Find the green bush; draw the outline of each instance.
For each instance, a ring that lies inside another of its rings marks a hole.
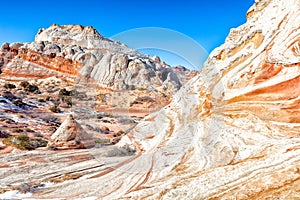
[[[32,146],[34,149],[37,148],[42,147],[46,147],[48,143],[47,141],[40,138],[38,139],[30,139],[30,142]]]
[[[43,103],[41,102],[47,102],[43,99],[42,98],[38,99],[38,103],[39,102]]]
[[[31,150],[33,149],[31,145],[30,144],[30,138],[27,136],[23,135],[20,135],[16,136],[11,136],[7,138],[2,141],[4,143],[2,144],[13,146],[19,149],[26,150]]]
[[[20,86],[24,88],[24,89],[30,85],[29,82],[25,81],[22,81],[20,84]]]
[[[4,83],[4,88],[7,89],[13,89],[17,87],[15,85],[10,83],[6,83],[5,85]]]
[[[18,114],[18,117],[23,119],[24,117],[25,119],[24,115],[20,114]]]
[[[55,106],[50,107],[50,111],[54,112],[55,113],[60,113],[61,111],[57,105],[53,105]]]
[[[13,128],[14,132],[20,133],[24,131],[23,129],[19,128],[14,128],[14,130]]]
[[[72,91],[69,91],[64,88],[59,91],[59,95],[60,97],[65,96],[71,96],[72,95]]]
[[[124,134],[125,134],[125,132],[121,130],[120,130],[115,134],[112,136],[117,137],[118,137]]]
[[[53,133],[58,129],[54,126],[50,126],[52,127],[49,127],[48,131],[52,133]]]
[[[60,90],[59,93],[59,99],[63,102],[67,104],[68,106],[72,106],[72,96],[71,98],[72,94],[72,91],[69,91],[64,88]]]
[[[0,138],[7,138],[11,136],[10,134],[3,131],[0,131]]]
[[[17,106],[19,107],[23,107],[26,106],[26,103],[23,102],[22,99],[18,99],[12,102],[12,103]]]
[[[51,96],[47,96],[46,99],[46,101],[49,101],[53,98]]]
[[[25,135],[14,135],[16,136],[11,136],[2,140],[3,144],[15,147],[16,148],[23,150],[32,150],[39,147],[46,147],[47,145],[47,141],[40,139],[32,139]]]
[[[24,81],[20,83],[20,86],[24,88],[23,89],[27,92],[33,92],[31,93],[38,91],[39,91],[39,89],[37,85],[32,84],[28,83],[30,82]]]
[[[62,102],[66,103],[68,106],[72,106],[72,97],[70,96],[62,96],[61,98]]]
[[[25,131],[28,132],[33,132],[35,131],[29,128],[25,128]]]
[[[38,86],[34,85],[30,85],[24,89],[26,90],[24,91],[31,92],[39,91],[39,90]]]
[[[110,143],[110,140],[108,139],[98,139],[94,142],[97,144],[106,144]]]

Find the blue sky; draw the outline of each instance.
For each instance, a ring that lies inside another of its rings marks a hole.
[[[216,47],[223,43],[231,28],[237,27],[246,21],[246,12],[250,6],[254,3],[254,0],[234,0],[230,1],[222,0],[215,0],[203,1],[199,0],[187,1],[160,1],[156,0],[146,1],[123,1],[119,0],[95,1],[88,0],[80,1],[59,0],[43,1],[1,1],[1,8],[0,33],[0,43],[6,42],[29,42],[33,40],[36,33],[39,28],[48,27],[54,23],[62,25],[67,24],[75,24],[90,25],[96,28],[100,34],[107,37],[111,37],[121,32],[136,28],[149,27],[159,27],[174,30],[186,35],[202,45],[207,52],[211,52]],[[164,55],[160,51],[156,53]],[[150,55],[154,52],[149,51]]]

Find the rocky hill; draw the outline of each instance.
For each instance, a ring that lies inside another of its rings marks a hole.
[[[100,142],[111,143],[116,143],[127,129],[132,128],[142,118],[150,113],[158,110],[170,102],[173,95],[187,79],[180,80],[172,68],[156,56],[152,57],[143,55],[121,43],[103,37],[92,26],[70,25],[61,26],[53,24],[48,28],[40,29],[32,43],[3,43],[0,50],[0,108],[1,130],[8,136],[23,135],[34,137],[40,136],[49,141],[51,135],[63,121],[64,113],[73,112],[88,132],[92,131]],[[60,141],[60,145],[79,148],[85,145],[71,143],[67,141]],[[0,138],[0,152],[4,148],[3,152],[12,151],[6,145],[1,144],[2,138]],[[98,138],[100,132],[102,137]]]
[[[153,57],[143,55],[121,43],[103,37],[92,26],[70,25],[61,26],[53,24],[48,28],[40,29],[32,43],[3,43],[0,50],[0,92],[9,91],[16,94],[16,98],[25,102],[30,101],[42,109],[38,111],[42,115],[47,114],[50,109],[63,112],[78,111],[82,115],[82,110],[88,110],[91,114],[96,107],[97,112],[109,113],[113,115],[122,115],[126,118],[135,117],[134,120],[141,118],[150,113],[158,110],[170,102],[171,96],[181,88],[182,83],[171,67],[157,57]],[[59,95],[59,91],[67,88],[69,92],[75,89],[81,93],[88,96],[81,102],[74,100],[75,93],[66,97]],[[41,94],[30,94],[27,88],[21,86],[22,82],[39,89],[33,92]],[[3,118],[20,118],[17,116],[9,116],[3,114]],[[36,127],[36,123],[28,123],[29,126]],[[8,129],[8,133],[13,133],[14,129]],[[99,122],[95,123],[95,127],[99,128]],[[94,104],[89,108],[87,102]],[[8,98],[6,104],[11,103]],[[19,115],[24,114],[21,109]],[[38,112],[31,109],[29,112]],[[113,125],[115,130],[120,129]],[[110,126],[110,122],[104,126]],[[5,123],[4,126],[11,127]],[[47,126],[43,128],[48,130]],[[59,103],[58,99],[63,102]],[[73,108],[69,107],[73,104]]]
[[[0,57],[1,79],[13,81],[20,80],[26,80],[36,78],[46,78],[54,76],[62,79],[71,83],[75,83],[79,80],[86,80],[100,87],[118,90],[139,88],[157,90],[162,92],[171,94],[177,91],[181,86],[181,84],[176,75],[165,63],[156,60],[149,57],[144,56],[120,43],[103,37],[93,27],[85,27],[78,25],[69,25],[63,26],[53,25],[46,29],[40,29],[37,34],[33,43],[23,43],[3,44],[1,48]]]

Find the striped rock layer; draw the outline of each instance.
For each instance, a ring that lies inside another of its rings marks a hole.
[[[84,27],[80,25],[70,25],[60,26],[55,24],[46,29],[40,29],[32,43],[21,43],[3,44],[0,50],[0,66],[1,72],[0,77],[4,80],[15,81],[46,78],[54,76],[71,83],[77,83],[80,81],[90,83],[102,88],[107,88],[115,90],[132,89],[138,89],[136,88],[157,90],[169,94],[176,92],[182,86],[176,74],[165,63],[150,57],[147,57],[120,43],[103,37],[92,27],[88,26]]]
[[[88,197],[96,199],[300,199],[300,119],[299,115],[300,71],[300,0],[258,0],[248,11],[246,24],[231,30],[224,44],[211,53],[201,73],[186,84],[175,96],[170,104],[157,113],[148,116],[129,134],[120,141],[118,148],[137,150],[135,155],[103,157],[92,149],[88,152],[96,157],[77,165],[77,172],[86,172],[81,178],[47,187],[33,195],[40,198],[62,198],[72,199]],[[59,168],[65,171],[70,168]]]

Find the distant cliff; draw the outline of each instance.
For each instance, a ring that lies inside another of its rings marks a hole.
[[[117,90],[142,88],[147,89],[151,88],[168,94],[172,94],[180,88],[181,84],[176,74],[165,63],[153,58],[144,56],[137,52],[118,42],[106,38],[102,36],[93,28],[89,26],[85,27],[78,25],[67,25],[65,26],[53,25],[48,28],[39,30],[34,42],[30,43],[16,43],[10,44],[6,43],[2,45],[0,55],[1,79],[10,80],[22,80],[36,78],[45,78],[54,76],[75,84],[76,79],[81,79],[95,84],[100,87]]]

